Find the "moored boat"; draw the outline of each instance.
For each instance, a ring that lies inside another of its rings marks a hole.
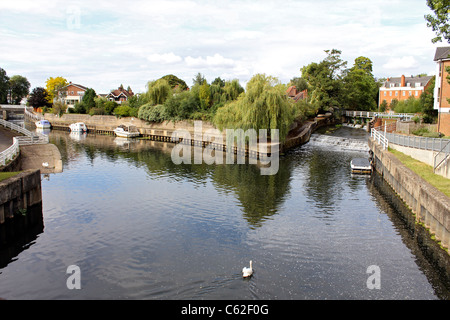
[[[132,125],[123,124],[114,129],[114,133],[119,137],[129,138],[136,137],[140,135],[140,133],[137,129],[136,126]]]
[[[51,125],[49,121],[44,119],[42,120],[38,120],[40,121],[35,122],[36,128],[43,129],[47,129],[51,128]]]
[[[78,122],[70,125],[69,127],[72,133],[73,132],[87,132],[87,128],[86,125],[82,122]]]
[[[351,167],[352,173],[366,174],[370,174],[372,172],[372,168],[371,164],[369,160],[364,158],[356,158],[351,161]]]

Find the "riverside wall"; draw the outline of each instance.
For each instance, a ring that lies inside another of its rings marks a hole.
[[[53,114],[45,114],[44,118],[50,122],[54,126],[68,128],[72,123],[83,122],[87,126],[88,130],[99,132],[112,132],[118,126],[125,123],[134,125],[143,136],[161,136],[169,139],[162,140],[168,142],[174,131],[179,130],[186,130],[193,134],[195,131],[194,121],[179,121],[177,122],[167,121],[160,123],[150,122],[133,117],[118,118],[114,116],[96,115],[93,116],[80,114],[64,114],[61,116]],[[333,123],[333,118],[331,114],[325,114],[317,117],[313,120],[303,122],[295,121],[292,125],[286,140],[280,147],[280,151],[286,151],[292,148],[299,146],[308,142],[312,133],[319,128]],[[202,132],[212,129],[217,129],[214,125],[206,121],[202,121]]]
[[[449,254],[450,244],[450,198],[445,195],[404,165],[392,154],[385,150],[370,137],[368,144],[373,154],[373,164],[376,171],[381,174],[384,179],[404,202],[410,209],[415,216],[416,223],[422,224],[428,229],[430,233],[442,247],[447,249],[447,254]]]
[[[0,182],[0,224],[3,224],[9,220],[11,220],[20,215],[26,215],[26,210],[29,208],[42,203],[41,179],[40,170],[25,170],[10,178],[4,180]]]

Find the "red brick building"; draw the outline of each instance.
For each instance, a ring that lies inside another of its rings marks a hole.
[[[400,77],[396,77],[388,78],[379,89],[379,105],[381,105],[385,100],[388,106],[391,104],[392,100],[396,99],[397,101],[406,100],[412,96],[418,99],[423,92],[427,89],[430,84],[430,80],[432,79],[432,76],[426,76],[406,77],[403,75]]]
[[[76,103],[81,102],[85,92],[88,88],[84,86],[70,82],[67,86],[64,87],[59,90],[60,94],[60,99],[62,99],[64,103],[68,105],[69,108],[73,107]]]
[[[299,100],[307,99],[307,89],[304,90],[300,92],[298,92],[296,86],[291,86],[287,89],[286,94],[295,101],[297,102]]]
[[[446,71],[446,67],[450,67],[450,47],[440,47],[436,49],[434,60],[436,63],[436,78],[434,94],[434,109],[438,110],[438,131],[442,133],[447,136],[450,136],[450,104],[448,100],[446,100],[450,98],[450,85],[447,78],[450,74]]]

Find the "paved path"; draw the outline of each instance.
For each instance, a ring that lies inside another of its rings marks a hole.
[[[10,130],[2,126],[0,126],[0,152],[2,152],[8,148],[13,144],[13,137],[21,135],[20,133]]]

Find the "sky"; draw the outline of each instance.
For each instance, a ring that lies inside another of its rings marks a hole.
[[[62,1],[58,0],[0,0],[0,65],[10,77],[17,74],[27,77],[32,87],[44,87],[47,78],[61,76],[72,82],[93,88],[98,93],[108,93],[121,85],[132,88],[134,92],[145,92],[147,82],[172,73],[191,85],[195,76],[200,72],[210,84],[217,76],[227,80],[238,79],[243,87],[257,72],[276,77],[283,83],[301,75],[300,69],[312,62],[319,62],[326,57],[325,49],[337,49],[342,51],[341,57],[351,67],[356,57],[363,56],[373,60],[373,75],[378,78],[416,75],[421,73],[434,74],[435,66],[433,59],[436,47],[449,45],[445,43],[432,44],[431,39],[436,35],[426,24],[424,14],[432,13],[424,0],[288,0],[284,1],[262,0],[138,0],[134,1],[116,0],[101,1],[95,0]]]

